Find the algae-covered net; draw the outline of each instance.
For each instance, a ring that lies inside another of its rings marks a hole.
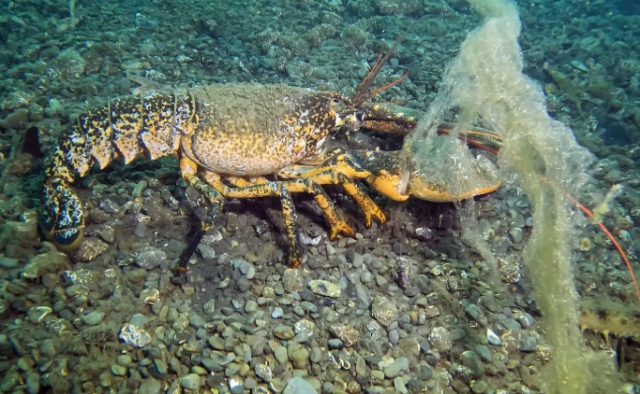
[[[546,111],[546,100],[541,88],[522,72],[523,60],[518,41],[521,25],[515,4],[506,0],[469,0],[473,7],[487,17],[483,26],[470,33],[462,45],[458,57],[448,66],[438,96],[416,129],[406,140],[405,149],[412,151],[419,176],[429,177],[432,165],[429,159],[442,136],[437,136],[437,125],[451,117],[452,112],[457,114],[457,122],[452,134],[443,144],[457,145],[455,132],[479,123],[499,133],[503,140],[498,163],[503,174],[515,175],[519,186],[531,201],[534,224],[531,237],[523,253],[523,258],[534,289],[534,297],[543,317],[545,336],[552,349],[551,362],[546,366],[541,384],[543,392],[570,394],[619,392],[622,386],[610,358],[592,351],[584,345],[579,326],[578,302],[571,269],[571,248],[573,244],[572,207],[562,194],[566,192],[575,194],[587,180],[587,167],[592,160],[591,154],[577,143],[571,130],[560,122],[552,119]],[[468,176],[447,180],[461,190],[474,186]],[[473,158],[464,148],[458,148],[455,160],[472,162]]]

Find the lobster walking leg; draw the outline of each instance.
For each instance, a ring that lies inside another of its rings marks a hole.
[[[313,195],[319,207],[323,212],[330,228],[330,239],[333,240],[341,233],[347,236],[354,236],[352,228],[346,222],[341,214],[336,208],[333,202],[323,189],[318,184],[307,181],[300,180],[300,182],[284,182],[284,185],[287,189],[289,193],[305,193]],[[225,180],[231,183],[236,189],[246,187],[270,183],[266,178],[259,178],[253,182],[240,178],[225,177]]]
[[[205,234],[213,225],[215,219],[224,206],[224,197],[210,185],[199,177],[197,173],[197,164],[190,159],[184,157],[180,159],[180,167],[183,177],[187,183],[202,193],[210,201],[211,205],[207,217],[202,221],[201,226],[191,238],[187,240],[187,245],[180,254],[177,268],[180,272],[186,270],[188,262]]]

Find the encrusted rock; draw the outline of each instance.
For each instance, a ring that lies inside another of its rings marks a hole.
[[[153,247],[147,246],[141,250],[136,254],[134,262],[138,266],[145,269],[149,270],[154,268],[166,262],[167,258],[165,252],[159,249]]]
[[[344,342],[345,346],[353,346],[358,342],[360,334],[359,330],[352,325],[344,325],[339,324],[335,325],[331,325],[328,330],[335,336]]]
[[[142,348],[149,344],[152,340],[150,335],[144,330],[133,324],[125,323],[121,330],[119,338],[125,342],[136,347]]]
[[[323,296],[334,298],[340,297],[341,291],[340,286],[337,284],[323,280],[311,280],[308,285],[309,289],[316,294]]]
[[[374,299],[372,306],[372,315],[381,325],[385,326],[389,326],[392,322],[396,321],[398,314],[398,309],[394,304],[384,297],[378,296]]]
[[[429,342],[432,348],[440,352],[444,352],[450,350],[452,345],[451,334],[446,328],[442,327],[434,327],[429,336]]]
[[[53,251],[35,256],[25,267],[22,274],[24,278],[35,279],[49,272],[58,272],[64,269],[70,268],[71,266],[69,259],[67,255],[56,251]]]
[[[87,262],[91,261],[109,249],[110,245],[95,237],[91,237],[86,239],[85,241],[81,243],[79,248],[75,253],[77,260],[81,262]]]
[[[257,376],[267,383],[271,381],[273,376],[272,373],[271,369],[265,364],[257,364],[254,369]]]
[[[304,279],[302,276],[302,270],[298,269],[287,269],[283,275],[283,283],[284,289],[288,292],[299,292],[303,289],[304,283]]]

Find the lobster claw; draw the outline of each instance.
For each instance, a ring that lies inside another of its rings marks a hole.
[[[58,178],[53,178],[45,187],[43,204],[39,224],[46,235],[50,239],[63,251],[75,249],[79,244],[82,239],[84,224],[84,216],[80,199],[68,184],[64,181]]]

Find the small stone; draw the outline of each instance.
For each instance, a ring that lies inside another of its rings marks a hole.
[[[492,355],[490,349],[485,345],[478,345],[474,348],[476,352],[484,362],[491,363],[492,361]]]
[[[205,313],[209,315],[213,315],[215,312],[215,299],[211,299],[205,303],[203,307]]]
[[[344,342],[346,346],[351,346],[355,345],[358,341],[360,336],[360,332],[355,326],[351,325],[333,325],[329,327],[329,331],[335,336]]]
[[[378,296],[374,300],[372,306],[372,314],[375,319],[382,325],[386,327],[390,325],[393,322],[397,320],[398,310],[396,306],[391,302],[384,297]]]
[[[341,290],[339,285],[334,283],[323,280],[311,280],[308,285],[309,289],[316,294],[323,296],[334,298],[338,298],[341,294]]]
[[[434,327],[429,336],[429,342],[432,348],[433,348],[439,352],[445,352],[451,349],[452,344],[450,332],[446,328],[442,327]]]
[[[303,346],[295,342],[290,344],[287,350],[288,354],[289,360],[291,360],[295,368],[304,369],[308,366],[309,362],[309,353]]]
[[[488,388],[488,386],[486,382],[480,380],[476,380],[472,382],[470,386],[473,393],[477,394],[481,394],[485,393]]]
[[[375,380],[380,381],[384,380],[385,376],[384,372],[379,370],[372,370],[370,375],[372,380]]]
[[[272,313],[271,316],[273,319],[277,319],[282,317],[283,315],[283,309],[279,307],[276,307]]]
[[[117,357],[116,358],[116,363],[121,366],[125,366],[123,367],[129,366],[132,362],[132,358],[131,356],[127,354],[124,354]]]
[[[112,365],[111,367],[111,371],[114,376],[123,376],[126,374],[127,370],[127,368],[117,365]]]
[[[294,377],[293,379],[289,380],[282,394],[317,394],[316,389],[309,383],[300,377]]]
[[[139,394],[160,394],[162,389],[162,385],[161,382],[153,378],[150,377],[141,383],[139,390]]]
[[[488,328],[486,332],[486,335],[489,343],[495,346],[499,346],[503,343],[502,342],[501,338],[494,332],[490,329]]]
[[[204,327],[206,323],[204,319],[196,314],[193,314],[189,316],[189,324],[193,327],[197,329],[202,328]]]
[[[282,278],[284,289],[288,292],[298,292],[302,291],[304,284],[304,279],[302,276],[302,270],[293,268],[295,269],[287,269],[284,273]]]
[[[4,257],[5,258],[0,259],[0,266],[1,268],[10,269],[16,268],[18,265],[18,261],[17,259]]]
[[[201,360],[201,365],[208,371],[214,373],[223,371],[223,367],[214,360],[206,357]]]
[[[200,386],[200,376],[197,374],[193,374],[193,373],[185,376],[181,379],[180,383],[181,387],[190,390],[198,390]]]
[[[342,340],[335,338],[333,339],[329,339],[328,344],[328,348],[331,350],[341,350],[343,347],[344,349],[344,343]]]
[[[360,276],[360,279],[363,284],[368,284],[372,282],[373,281],[373,277],[372,273],[368,271],[364,271]]]
[[[203,243],[200,243],[197,248],[198,251],[200,255],[204,260],[209,261],[213,260],[216,256],[215,251],[212,247]]]
[[[287,340],[291,339],[294,337],[294,333],[292,328],[288,326],[283,325],[279,325],[273,329],[273,335],[280,339]]]
[[[248,300],[250,301],[247,301],[244,307],[244,311],[247,313],[253,313],[257,311],[258,310],[258,306],[257,302],[253,300]]]
[[[40,375],[36,372],[30,372],[27,376],[26,380],[27,390],[29,394],[37,394],[40,390]]]
[[[147,246],[138,252],[135,257],[134,261],[137,266],[145,269],[150,270],[166,262],[167,258],[165,252],[159,249],[153,247]]]
[[[287,350],[284,346],[280,346],[274,350],[274,354],[279,364],[284,366],[286,365],[288,361],[288,357]]]
[[[100,324],[104,318],[105,314],[104,312],[100,312],[94,311],[82,316],[82,320],[86,325],[93,326]]]
[[[409,363],[408,358],[402,357],[397,359],[392,363],[384,368],[384,374],[388,379],[393,379],[403,372],[409,372]]]
[[[520,344],[520,350],[523,352],[534,352],[536,351],[538,346],[537,343],[537,339],[534,337],[528,336],[530,337],[525,338]]]
[[[157,372],[160,374],[166,374],[168,371],[168,366],[166,362],[161,359],[154,359],[153,362]]]
[[[20,375],[15,369],[11,369],[8,373],[5,374],[0,384],[0,389],[3,393],[7,393],[11,391],[14,387],[20,383],[21,379]]]
[[[396,377],[394,380],[394,388],[397,393],[407,394],[408,392],[407,388],[406,388],[404,380],[403,381],[402,377]]]
[[[462,364],[468,367],[471,371],[474,377],[478,378],[485,374],[485,367],[481,360],[479,355],[474,351],[466,351],[462,353],[461,358]]]
[[[395,346],[396,345],[398,344],[399,340],[399,335],[398,331],[394,329],[395,330],[391,330],[388,335],[390,343]]]
[[[430,380],[433,375],[433,370],[430,365],[425,365],[421,367],[419,371],[418,378],[419,379],[423,381]]]
[[[49,307],[43,306],[37,306],[39,307],[34,307],[29,309],[28,314],[28,318],[30,322],[35,324],[37,323],[41,323],[47,315],[49,315],[52,311],[53,310]]]
[[[51,339],[47,339],[42,342],[42,343],[40,347],[40,353],[45,356],[48,357],[52,357],[56,355],[56,350],[54,341]]]
[[[272,373],[271,369],[265,364],[257,364],[254,369],[256,375],[260,378],[267,383],[271,381],[273,376]]]

